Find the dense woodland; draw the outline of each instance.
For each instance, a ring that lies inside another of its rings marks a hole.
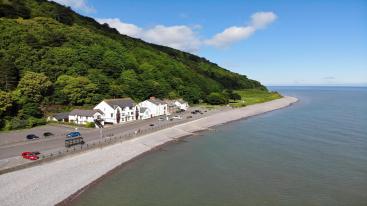
[[[216,101],[214,96],[219,96],[225,104],[224,90],[229,91],[237,89],[254,88],[266,89],[259,82],[249,79],[244,75],[231,72],[203,58],[167,47],[155,45],[120,34],[106,24],[101,25],[93,19],[79,15],[68,8],[55,3],[44,0],[0,0],[0,128],[14,129],[26,126],[30,127],[44,122],[43,118],[48,107],[55,105],[82,106],[95,104],[105,98],[115,98],[128,96],[138,101],[154,96],[161,98],[176,98],[181,97],[192,103],[197,103],[201,101]]]

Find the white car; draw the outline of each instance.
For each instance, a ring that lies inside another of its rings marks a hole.
[[[160,117],[162,118],[157,119],[160,121],[164,121],[164,118]]]
[[[182,117],[180,116],[174,116],[173,119],[182,119]]]

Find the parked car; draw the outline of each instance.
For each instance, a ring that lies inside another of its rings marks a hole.
[[[70,147],[75,145],[82,144],[82,145],[85,144],[85,143],[82,137],[80,136],[76,136],[78,137],[71,137],[65,140],[65,147]]]
[[[164,121],[164,119],[165,118],[161,117],[157,120],[162,121]]]
[[[39,159],[38,154],[39,156],[40,152],[22,152],[21,155],[24,159],[35,160]]]
[[[26,139],[30,140],[34,139],[38,139],[39,137],[37,135],[33,134],[28,134],[26,137]]]
[[[69,138],[73,137],[77,137],[81,136],[80,132],[71,132],[67,134],[68,139]]]
[[[151,127],[155,125],[153,124],[148,125],[151,126]]]
[[[50,132],[47,132],[43,133],[44,138],[45,137],[49,137],[54,135],[54,134]]]
[[[174,116],[173,119],[182,119],[182,117],[180,116]]]
[[[192,118],[192,116],[187,116],[187,120],[188,119]]]

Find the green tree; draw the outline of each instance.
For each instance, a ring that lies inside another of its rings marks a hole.
[[[236,100],[241,100],[241,96],[238,94],[234,92],[235,91],[228,89],[230,90],[224,90],[223,94],[225,95],[227,99]]]
[[[228,102],[228,100],[224,94],[216,92],[213,92],[208,95],[206,99],[207,103],[215,105],[220,105],[229,103]]]
[[[101,97],[99,95],[97,100],[95,97],[96,95],[97,86],[88,79],[89,78],[83,77],[73,77],[65,75],[61,75],[57,80],[55,84],[56,84],[56,88],[59,92],[59,94],[64,95],[67,99],[68,103],[75,105],[91,104],[99,101]]]
[[[18,85],[17,90],[18,90],[20,95],[21,95],[20,98],[25,99],[32,102],[39,103],[43,100],[44,96],[49,94],[52,86],[52,82],[48,80],[48,79],[43,73],[27,72],[26,72],[24,76],[21,79]]]
[[[18,82],[19,75],[18,74],[18,70],[14,64],[14,63],[4,57],[2,58],[0,58],[0,89],[2,89],[8,91],[12,90],[13,89],[17,86]]]
[[[199,88],[194,85],[192,86],[181,86],[178,88],[179,92],[179,95],[183,97],[183,99],[189,102],[190,103],[199,103],[199,102],[202,98],[202,94]]]
[[[10,93],[5,92],[0,90],[0,117],[4,114],[12,107],[13,103],[12,97],[11,97]]]
[[[28,102],[22,105],[22,109],[18,111],[18,116],[24,119],[27,119],[31,117],[41,118],[43,115],[41,110],[40,109],[40,105],[38,103]]]

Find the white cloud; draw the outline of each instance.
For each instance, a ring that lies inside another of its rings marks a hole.
[[[87,0],[51,0],[53,1],[66,6],[69,6],[74,9],[80,10],[87,13],[92,13],[96,11],[92,6],[88,5]]]
[[[277,19],[277,16],[272,12],[257,12],[251,16],[251,26],[257,29],[261,28],[265,28],[267,25],[271,23]]]
[[[172,26],[168,26],[158,25],[154,27],[145,31],[143,35],[143,39],[149,42],[163,45],[190,52],[194,52],[198,50],[201,43],[197,35],[192,28],[184,25]]]
[[[195,31],[194,30],[200,28],[196,25],[191,27],[184,25],[167,26],[161,25],[157,25],[153,27],[148,29],[144,29],[137,26],[133,24],[126,23],[117,18],[111,19],[97,19],[98,22],[102,23],[106,23],[110,26],[117,29],[121,33],[132,37],[144,39],[142,40],[152,43],[166,46],[190,52],[194,52],[198,50],[201,43]]]
[[[157,25],[151,28],[142,28],[136,25],[124,22],[117,18],[96,19],[101,23],[106,23],[111,27],[115,28],[122,34],[141,39],[148,42],[166,46],[189,52],[196,52],[202,45],[206,45],[218,47],[225,47],[241,40],[247,39],[259,29],[263,29],[277,19],[277,16],[272,12],[257,12],[252,15],[250,23],[244,26],[234,26],[227,28],[222,32],[215,35],[211,38],[206,40],[200,39],[196,31],[201,29],[200,25],[189,26],[185,25],[177,25],[171,26]]]
[[[264,28],[277,19],[277,16],[272,12],[257,12],[251,16],[251,21],[249,25],[247,26],[233,26],[226,29],[222,32],[217,34],[212,38],[205,41],[206,44],[209,45],[219,47],[226,47],[238,41],[249,38],[251,35],[255,33],[257,29],[262,29]]]
[[[105,24],[103,23],[107,23],[110,27],[115,28],[122,34],[137,38],[141,38],[141,34],[143,33],[143,29],[133,24],[131,24],[120,21],[120,19],[116,18],[111,18],[101,19],[97,18],[96,20],[100,23]]]
[[[237,41],[250,37],[256,30],[254,27],[249,26],[243,27],[238,27],[234,26],[226,29],[222,32],[218,34],[217,33],[214,37],[210,39],[205,41],[206,44],[213,46],[220,47],[224,47],[229,45]]]

